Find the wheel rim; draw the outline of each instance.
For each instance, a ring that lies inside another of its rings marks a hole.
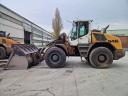
[[[49,56],[50,57],[48,57],[51,63],[55,65],[56,65],[60,62],[61,54],[57,53],[59,52],[54,53],[56,52],[52,52]]]
[[[59,58],[58,54],[52,54],[51,58],[53,62],[57,62],[59,59]]]
[[[98,61],[101,63],[103,63],[107,60],[107,56],[103,54],[100,54],[98,57]]]

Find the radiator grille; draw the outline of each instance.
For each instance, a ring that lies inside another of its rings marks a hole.
[[[102,34],[94,34],[94,35],[96,39],[96,40],[101,41],[105,41],[106,39],[104,35]]]

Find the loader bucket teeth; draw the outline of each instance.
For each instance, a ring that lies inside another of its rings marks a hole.
[[[42,54],[41,54],[39,49],[34,45],[19,44],[16,44],[12,46],[13,50],[12,54],[11,54],[7,63],[7,64],[6,68],[11,69],[27,69],[33,67],[31,66],[35,66],[38,65],[42,60],[43,62],[43,58]]]

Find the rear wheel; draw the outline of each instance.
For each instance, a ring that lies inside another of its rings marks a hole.
[[[61,49],[56,47],[53,47],[49,49],[46,51],[45,57],[45,61],[48,66],[52,68],[60,68],[65,66],[66,58],[65,52]]]
[[[107,68],[112,64],[113,60],[113,55],[111,51],[107,48],[103,47],[100,47],[93,49],[89,56],[89,59],[90,63],[93,67],[100,68]]]
[[[6,57],[6,52],[5,48],[1,47],[0,48],[0,59],[5,59]]]

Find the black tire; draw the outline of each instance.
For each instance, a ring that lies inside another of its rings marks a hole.
[[[45,61],[47,65],[51,68],[61,68],[65,66],[66,58],[65,52],[61,49],[56,47],[53,47],[49,48],[46,52],[45,57]]]
[[[6,57],[6,52],[5,48],[1,47],[0,48],[0,59],[5,59]]]
[[[93,49],[90,54],[89,57],[90,65],[91,63],[92,67],[99,68],[106,68],[110,67],[111,63],[112,65],[113,59],[113,55],[111,51],[107,48],[103,47],[99,47],[94,49]]]

